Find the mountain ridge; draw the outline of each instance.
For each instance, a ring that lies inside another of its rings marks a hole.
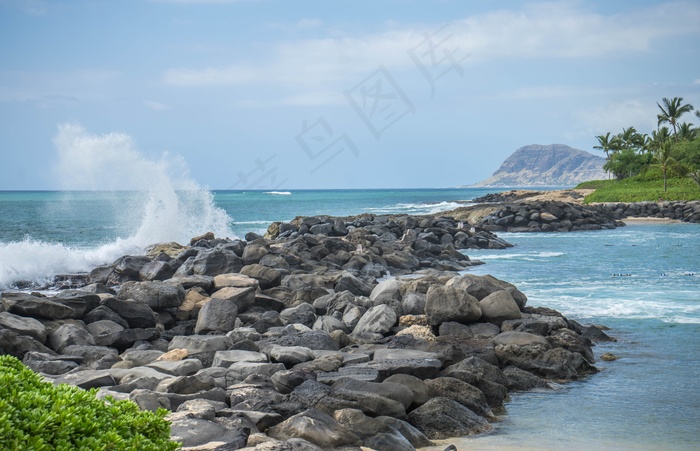
[[[471,186],[573,186],[585,181],[607,178],[603,167],[605,159],[585,151],[562,144],[551,144],[547,145],[531,144],[518,149],[506,159],[492,176]]]

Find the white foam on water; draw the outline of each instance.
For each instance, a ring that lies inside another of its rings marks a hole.
[[[268,191],[270,192],[265,192],[262,194],[275,195],[291,195],[292,193],[288,191]]]
[[[368,208],[367,211],[380,214],[398,214],[402,213],[411,214],[433,214],[451,210],[464,206],[465,204],[455,202],[441,201],[443,202],[429,203],[401,203],[394,205],[376,208]]]
[[[157,243],[173,241],[186,244],[193,237],[212,230],[217,237],[234,237],[229,225],[232,218],[214,204],[213,195],[190,178],[183,160],[165,153],[159,160],[150,160],[136,150],[131,138],[124,134],[93,135],[77,124],[60,125],[54,142],[58,151],[56,175],[66,190],[135,190],[140,193],[142,208],[123,209],[118,215],[136,215],[129,222],[136,225],[128,234],[109,243],[94,244],[86,248],[69,247],[61,243],[50,243],[32,240],[30,237],[20,242],[0,243],[0,289],[18,281],[32,281],[42,284],[57,274],[87,271],[98,264],[109,263],[123,255],[142,253],[147,246]]]

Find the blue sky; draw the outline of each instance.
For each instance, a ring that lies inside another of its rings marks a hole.
[[[214,189],[445,187],[474,183],[490,175],[508,155],[522,145],[562,143],[593,152],[594,135],[633,126],[648,134],[656,125],[656,103],[663,97],[681,97],[700,108],[700,2],[627,1],[491,2],[392,0],[279,1],[271,0],[129,0],[121,2],[93,0],[0,0],[0,153],[3,167],[0,190],[134,187],[125,175],[134,164],[178,160],[196,182]]]

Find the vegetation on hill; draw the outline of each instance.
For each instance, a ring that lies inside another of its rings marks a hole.
[[[167,411],[162,409],[157,412],[140,411],[137,405],[130,401],[100,400],[95,397],[95,390],[86,391],[73,386],[63,385],[55,386],[42,380],[40,376],[29,369],[11,355],[0,356],[0,450],[34,450],[38,451],[61,450],[176,450],[180,444],[170,441],[170,424],[163,418]]]
[[[646,197],[637,200],[655,200],[659,197],[670,199],[680,196],[679,200],[693,195],[691,179],[700,188],[700,129],[689,122],[681,122],[681,118],[694,110],[692,105],[683,103],[683,97],[676,97],[672,99],[663,98],[661,103],[657,103],[659,110],[657,117],[657,130],[652,131],[650,135],[640,133],[633,127],[624,128],[620,133],[613,135],[609,131],[604,135],[595,136],[599,144],[593,147],[604,152],[607,160],[604,169],[616,179],[600,185],[609,198],[615,192],[621,195],[628,191],[626,197],[638,197],[646,193]],[[655,183],[661,191],[661,195],[656,194],[657,190],[651,188]],[[630,178],[636,180],[628,183],[620,183]],[[700,119],[700,110],[694,114]],[[634,196],[630,190],[635,190]],[[672,179],[678,181],[670,183]],[[596,193],[600,197],[603,193]],[[623,199],[609,199],[613,201]]]

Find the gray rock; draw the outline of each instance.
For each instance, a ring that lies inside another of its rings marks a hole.
[[[2,303],[6,311],[9,313],[25,317],[42,318],[50,319],[54,320],[70,318],[78,318],[80,314],[74,309],[61,303],[42,297],[33,296],[26,293],[18,293],[6,292],[2,294]]]
[[[401,404],[404,409],[408,409],[411,405],[413,401],[413,391],[409,388],[403,385],[385,381],[380,383],[359,380],[351,378],[341,378],[332,384],[333,389],[331,393],[335,393],[338,390],[345,390],[376,394],[395,401]]]
[[[452,399],[478,415],[489,418],[495,418],[483,392],[477,388],[461,380],[450,377],[438,377],[440,378],[430,379],[425,381],[430,391],[431,397],[442,397]]]
[[[474,337],[471,327],[463,324],[452,321],[444,322],[439,326],[439,336],[444,337],[452,337],[462,339],[469,339]]]
[[[190,355],[205,352],[210,352],[224,350],[228,349],[233,344],[233,340],[227,336],[183,336],[182,335],[173,337],[168,347],[168,350],[179,349],[187,349]]]
[[[243,312],[252,306],[255,301],[255,289],[252,287],[223,287],[216,291],[211,296],[212,299],[223,299],[232,302],[237,306],[238,312]]]
[[[69,345],[87,345],[92,346],[97,345],[92,335],[86,330],[73,324],[64,324],[52,332],[48,336],[48,344],[51,348],[60,353]]]
[[[222,351],[217,351],[214,355],[212,366],[215,367],[220,367],[229,368],[232,364],[240,362],[268,363],[268,358],[264,353],[241,350],[224,350]]]
[[[54,384],[65,384],[74,385],[85,390],[98,387],[109,387],[116,384],[116,382],[110,373],[106,371],[100,371],[86,370],[63,375],[54,380]]]
[[[336,292],[349,291],[357,296],[369,296],[372,291],[372,286],[350,273],[345,272],[339,279],[336,284],[335,289]]]
[[[211,442],[221,442],[227,444],[228,449],[239,449],[245,447],[249,435],[251,431],[245,428],[237,429],[231,428],[219,423],[202,419],[185,417],[173,421],[171,424],[171,439],[175,441],[181,442],[183,447],[196,447],[204,445]]]
[[[99,320],[86,325],[87,330],[95,339],[95,343],[100,346],[112,346],[118,333],[124,330],[124,327],[111,320]]]
[[[307,380],[314,377],[314,373],[296,370],[285,370],[277,372],[270,377],[270,379],[273,385],[278,392],[284,394],[289,394],[298,386]]]
[[[227,380],[229,379],[241,381],[252,375],[261,375],[270,377],[279,371],[282,371],[286,369],[284,365],[280,363],[241,362],[236,362],[229,366],[227,374]]]
[[[400,291],[402,284],[401,280],[397,278],[390,278],[379,283],[374,287],[369,295],[371,301],[376,304],[384,303],[388,300],[401,300],[401,295]]]
[[[147,367],[152,368],[158,371],[175,376],[188,376],[193,375],[203,368],[201,360],[188,358],[180,361],[155,361],[148,364]]]
[[[164,261],[155,260],[145,264],[139,269],[138,276],[139,280],[144,281],[163,281],[172,277],[175,272],[175,268],[168,262]]]
[[[409,413],[408,420],[430,439],[435,440],[445,439],[453,437],[461,437],[486,432],[492,429],[486,420],[460,404],[450,399],[438,397],[431,400]]]
[[[438,325],[447,321],[454,321],[466,324],[476,322],[481,317],[482,313],[477,299],[469,294],[465,291],[454,287],[433,285],[428,290],[426,297],[425,313],[429,325]]]
[[[188,376],[181,376],[164,380],[159,383],[155,391],[166,393],[193,394],[203,391],[210,390],[216,387],[216,383],[213,377],[205,373],[198,373]]]
[[[243,274],[255,279],[259,282],[261,289],[266,289],[279,286],[281,282],[282,274],[280,271],[260,264],[255,263],[253,264],[244,266],[240,272]]]
[[[129,328],[151,328],[156,326],[158,322],[158,317],[151,307],[147,303],[130,299],[120,299],[109,297],[103,301],[103,305],[116,313],[127,322]]]
[[[129,349],[125,351],[119,356],[123,359],[121,360],[132,362],[134,366],[144,366],[149,364],[153,362],[165,353],[161,352],[163,351],[152,349],[147,350],[141,349]]]
[[[70,356],[68,357],[60,356],[34,351],[30,351],[25,353],[22,361],[24,365],[36,372],[51,375],[61,375],[77,368],[82,359]]]
[[[243,266],[242,260],[236,255],[234,251],[217,248],[211,249],[201,250],[192,261],[193,274],[198,275],[215,276],[221,274],[239,272]]]
[[[150,282],[126,282],[121,286],[118,294],[118,298],[123,300],[130,299],[143,303],[156,310],[174,307],[178,307],[184,301],[185,293],[181,285],[169,282],[152,281]]]
[[[313,330],[319,330],[324,331],[330,334],[331,333],[337,330],[342,331],[347,334],[349,331],[345,324],[341,321],[331,316],[324,315],[317,318],[312,327]]]
[[[517,304],[508,290],[499,290],[488,295],[479,302],[482,312],[482,320],[498,325],[500,327],[503,321],[510,320],[520,319],[522,315]]]
[[[412,402],[411,406],[417,407],[425,403],[431,398],[430,389],[426,382],[414,376],[406,374],[395,374],[387,378],[386,378],[384,382],[402,385],[410,389],[413,393]]]
[[[307,327],[312,328],[317,319],[316,310],[310,303],[302,303],[294,307],[285,309],[280,312],[280,317],[288,324],[302,324]]]
[[[89,324],[97,321],[108,320],[118,324],[124,328],[128,328],[129,326],[128,322],[125,320],[115,312],[104,305],[100,305],[90,312],[86,314],[83,320],[86,324]]]
[[[111,368],[112,365],[119,361],[118,352],[115,348],[104,346],[93,346],[71,345],[64,348],[64,354],[68,356],[77,356],[83,359],[82,365],[94,370],[103,370]]]
[[[314,359],[314,355],[310,349],[302,346],[284,346],[274,345],[268,352],[270,359],[274,362],[278,362],[283,364],[288,368],[292,367],[297,364],[313,360]]]
[[[243,253],[242,258],[244,265],[249,265],[258,263],[263,257],[270,252],[263,246],[258,244],[250,244],[245,247]]]
[[[55,352],[29,336],[24,336],[8,329],[0,328],[0,354],[6,354],[11,355],[17,358],[22,359],[25,354],[30,351],[34,351],[51,354],[55,354]]]
[[[417,315],[424,314],[425,310],[426,296],[424,293],[413,292],[409,292],[404,295],[401,301],[401,304],[405,315],[406,314]]]
[[[490,339],[495,337],[501,333],[501,329],[497,325],[490,323],[475,323],[468,326],[471,333],[475,339]]]
[[[138,277],[139,271],[143,266],[151,261],[150,257],[144,256],[127,256],[129,255],[118,258],[113,264],[114,271],[123,276],[129,278],[134,278]]]
[[[353,330],[353,334],[357,335],[377,333],[378,334],[386,334],[396,323],[398,318],[393,309],[386,305],[382,304],[371,308],[364,314]]]
[[[507,389],[514,391],[528,391],[536,389],[544,389],[549,387],[546,382],[537,376],[529,372],[513,366],[508,366],[503,369],[503,373],[507,380]]]
[[[485,380],[497,383],[502,385],[506,385],[507,381],[500,368],[485,361],[477,357],[470,357],[444,369],[439,375],[443,377],[451,377],[456,378],[474,386],[478,387],[480,381]]]
[[[33,318],[24,317],[7,312],[0,312],[0,328],[8,329],[17,333],[17,334],[29,336],[35,339],[42,344],[46,342],[47,334],[46,327],[39,321]]]
[[[203,306],[198,314],[195,330],[195,334],[220,333],[225,333],[234,330],[238,311],[238,307],[234,300],[218,298],[213,298]]]
[[[411,445],[416,448],[421,448],[434,445],[422,432],[407,422],[399,419],[385,416],[380,416],[375,419],[381,422],[397,431],[410,442]]]
[[[268,435],[279,440],[285,440],[295,438],[301,438],[310,442],[322,448],[327,448],[336,449],[345,446],[358,446],[361,442],[359,437],[340,425],[331,417],[315,409],[310,409],[292,417],[268,430]]]

